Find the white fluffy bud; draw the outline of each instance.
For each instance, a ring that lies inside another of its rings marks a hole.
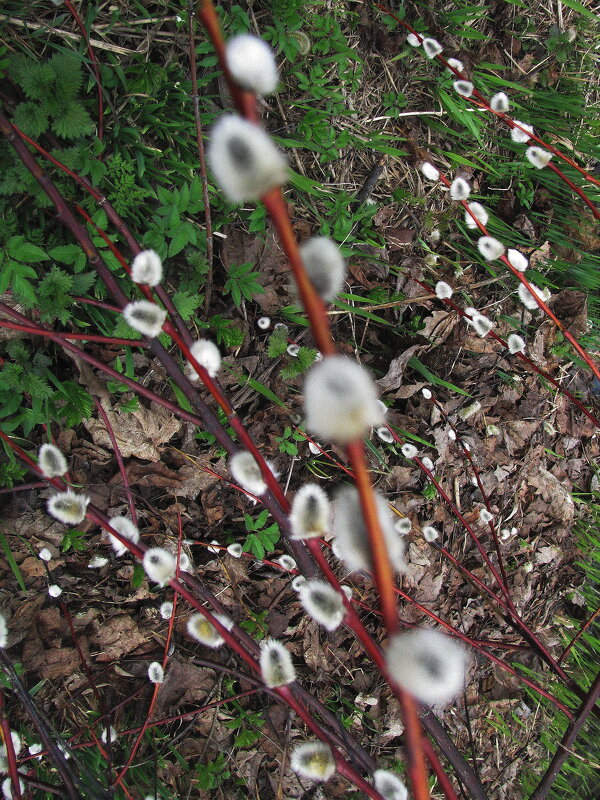
[[[54,494],[47,500],[47,507],[48,513],[66,525],[75,525],[81,523],[85,517],[87,506],[91,499],[85,495],[78,495],[70,489],[68,490]]]
[[[149,579],[157,583],[160,587],[164,587],[169,581],[175,577],[176,567],[176,561],[174,556],[167,550],[157,547],[147,549],[144,555],[143,560],[143,567]]]
[[[336,552],[349,571],[373,570],[373,560],[369,537],[361,506],[357,489],[347,487],[338,492],[334,505],[334,516],[333,529],[336,545]],[[387,502],[379,493],[375,493],[376,505],[378,518],[391,564],[396,571],[402,571],[404,567],[404,542],[395,529],[393,520]]]
[[[401,451],[404,457],[408,459],[412,459],[416,457],[418,453],[418,449],[413,445],[409,443],[406,443],[401,447]]]
[[[316,781],[327,781],[334,773],[336,768],[334,759],[330,747],[326,744],[322,742],[309,742],[296,745],[291,754],[290,762],[292,770],[301,776]]]
[[[474,317],[471,323],[477,334],[483,338],[493,329],[494,323],[490,319],[483,315],[478,313]]]
[[[161,259],[159,255],[156,251],[151,249],[142,251],[135,256],[131,265],[131,278],[135,283],[153,287],[158,285],[161,281],[163,272]]]
[[[317,236],[309,239],[301,245],[300,250],[301,257],[309,280],[321,298],[326,302],[331,302],[342,289],[346,274],[346,263],[338,247],[331,239],[321,236]]]
[[[233,79],[240,87],[264,96],[270,94],[275,91],[278,81],[278,74],[273,51],[265,41],[258,37],[248,34],[240,34],[229,39],[226,44],[226,63]]]
[[[166,318],[166,312],[154,303],[144,300],[129,303],[123,310],[123,316],[128,325],[146,337],[153,338],[157,337],[160,333]]]
[[[538,302],[529,289],[523,284],[519,284],[518,291],[519,298],[525,307],[530,310],[534,310],[538,308]],[[534,284],[530,284],[531,287],[536,294],[542,301],[547,302],[550,298],[551,294],[547,288],[542,290]]]
[[[263,478],[258,464],[250,452],[246,451],[240,451],[232,456],[229,463],[229,468],[233,478],[243,489],[251,494],[259,496],[263,494],[267,489],[267,485]]]
[[[422,528],[422,533],[425,540],[430,543],[436,540],[439,536],[439,531],[433,526],[428,525]]]
[[[407,34],[406,42],[412,47],[416,47],[420,46],[421,42],[419,38],[419,37],[412,33]]]
[[[327,356],[319,363],[312,367],[307,376],[304,388],[306,422],[307,428],[321,438],[341,444],[346,444],[367,435],[372,427],[382,424],[384,417],[377,396],[377,392],[374,382],[365,368],[343,356]]]
[[[422,43],[425,54],[428,58],[433,59],[437,55],[441,53],[443,49],[440,43],[436,39],[429,37],[423,39]]]
[[[469,196],[471,188],[468,182],[462,178],[458,177],[452,182],[450,189],[450,196],[452,200],[459,201],[466,200]]]
[[[166,601],[161,604],[160,609],[160,614],[162,618],[168,620],[171,616],[173,612],[173,603],[169,601]]]
[[[386,800],[408,800],[408,791],[402,780],[394,773],[390,771],[380,769],[375,771],[373,775],[375,788],[382,796]]]
[[[483,236],[478,239],[477,246],[479,251],[484,258],[489,261],[495,260],[501,257],[504,253],[505,249],[503,244],[493,237],[487,236]]]
[[[199,642],[209,647],[214,648],[220,647],[224,643],[224,639],[214,625],[200,613],[195,613],[189,619],[187,625],[187,630],[190,636]],[[214,616],[228,631],[233,627],[233,621],[224,615],[219,614]]]
[[[296,680],[296,672],[292,662],[290,653],[287,649],[280,641],[273,639],[268,639],[261,642],[260,667],[263,680],[267,687],[273,688],[289,684]]]
[[[398,534],[402,536],[406,536],[410,532],[412,528],[412,521],[408,518],[400,518],[395,524],[395,529]]]
[[[323,537],[329,528],[330,503],[325,493],[317,484],[306,484],[299,489],[294,498],[290,514],[290,522],[294,539],[303,539]]]
[[[150,664],[148,668],[148,677],[150,681],[155,684],[162,684],[164,681],[164,670],[161,664],[155,661]]]
[[[450,58],[446,60],[450,68],[451,67],[452,67],[459,72],[461,72],[464,70],[464,66],[463,62],[458,59],[454,58]]]
[[[520,251],[510,248],[507,252],[507,258],[511,265],[517,270],[521,272],[525,272],[528,267],[528,260]]]
[[[41,446],[38,453],[38,465],[41,470],[44,477],[51,478],[61,476],[67,472],[68,468],[67,462],[63,454],[57,446],[47,443]]]
[[[215,377],[220,369],[222,360],[220,352],[216,344],[209,340],[205,339],[201,339],[191,344],[190,351],[192,356],[208,373],[210,377]],[[196,382],[200,378],[192,365],[188,362],[186,373],[189,379]]]
[[[227,547],[227,551],[231,556],[235,558],[241,558],[243,551],[241,544],[237,543],[233,543]]]
[[[542,169],[547,166],[551,159],[553,154],[542,148],[535,146],[527,148],[525,155],[529,162],[537,169]]]
[[[452,287],[447,283],[443,281],[438,281],[435,286],[435,293],[438,299],[447,299],[451,297],[453,293]]]
[[[469,208],[472,213],[483,226],[486,225],[489,218],[488,211],[479,203],[473,202],[469,204]],[[469,212],[470,211],[465,210],[465,223],[469,229],[473,229],[477,228],[477,224]]]
[[[7,645],[8,633],[8,627],[4,615],[0,613],[0,648],[5,649]]]
[[[533,127],[530,125],[525,123],[518,120],[513,121],[520,126],[525,129],[524,131],[516,127],[511,129],[511,138],[513,142],[520,143],[524,143],[528,141],[532,137],[530,136],[533,132]]]
[[[116,729],[112,726],[108,728],[104,728],[102,732],[100,738],[101,742],[105,744],[109,742],[114,743],[117,739],[117,733]]]
[[[118,516],[109,519],[109,524],[119,533],[125,538],[135,544],[139,541],[140,534],[138,529],[132,521],[126,517],[122,516]],[[114,536],[109,533],[109,541],[117,556],[120,556],[127,552],[127,547]]]
[[[300,600],[306,612],[320,624],[330,631],[335,630],[342,622],[346,612],[341,595],[324,580],[313,579],[300,586],[298,592]]]
[[[516,334],[510,334],[507,341],[508,349],[511,354],[515,354],[519,352],[523,353],[525,350],[525,343],[524,339],[520,336]]]
[[[230,114],[221,117],[213,127],[207,153],[207,157],[211,170],[224,194],[231,202],[238,203],[257,200],[270,191],[286,182],[288,174],[286,159],[270,137],[261,127],[236,115]]]
[[[472,95],[474,90],[474,86],[472,82],[465,80],[458,80],[453,82],[453,86],[454,90],[460,95],[467,98]]]
[[[425,629],[416,629],[392,636],[386,655],[387,668],[392,680],[421,701],[429,705],[449,702],[463,687],[467,658],[464,649],[453,639],[438,632]]]
[[[490,106],[493,111],[499,113],[505,113],[509,111],[510,106],[508,96],[503,92],[498,92],[492,96],[490,102]]]
[[[494,519],[494,515],[485,508],[481,508],[479,512],[479,519],[482,524],[488,524]]]
[[[423,162],[420,167],[420,169],[424,177],[429,180],[436,181],[439,179],[440,174],[438,169],[434,165],[429,162]]]

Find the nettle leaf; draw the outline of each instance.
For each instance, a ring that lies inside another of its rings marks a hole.
[[[82,84],[83,76],[79,58],[73,54],[61,52],[55,52],[49,62],[49,65],[54,75],[57,94],[68,100],[75,98]]]
[[[48,92],[50,86],[54,80],[54,72],[48,63],[41,64],[27,58],[29,65],[26,70],[20,74],[19,83],[26,96],[31,99],[43,100]]]
[[[87,111],[78,103],[73,103],[66,108],[62,114],[56,116],[52,123],[52,130],[59,136],[66,139],[72,139],[90,135],[94,129],[94,123]]]
[[[287,341],[287,332],[285,328],[279,328],[270,335],[268,342],[268,356],[271,358],[275,358],[282,355],[286,352],[288,344]]]
[[[72,427],[81,423],[85,419],[89,419],[92,415],[93,405],[93,399],[83,387],[72,381],[64,381],[61,386],[61,390],[55,392],[53,398],[55,403],[62,404],[59,410],[59,416],[64,420],[66,427]]]
[[[203,295],[181,290],[175,293],[172,299],[174,306],[185,322],[188,321],[203,301]]]
[[[38,102],[21,102],[15,109],[13,120],[14,124],[30,137],[36,138],[47,131],[49,126],[48,117],[48,110]]]

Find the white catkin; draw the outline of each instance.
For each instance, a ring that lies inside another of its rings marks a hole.
[[[385,426],[381,426],[376,429],[376,433],[379,439],[380,439],[384,442],[389,444],[394,442],[394,436],[390,429]]]
[[[322,742],[307,742],[307,743],[296,745],[291,753],[290,762],[292,770],[301,776],[316,781],[326,781],[335,773],[335,762],[330,747],[326,744]]]
[[[409,443],[405,443],[401,448],[402,455],[407,459],[411,459],[415,458],[418,454],[418,449],[413,445]]]
[[[342,622],[346,612],[341,595],[325,581],[314,579],[302,584],[298,590],[299,598],[306,612],[321,625],[330,631],[335,630]]]
[[[538,303],[536,299],[528,288],[528,287],[523,284],[519,284],[518,293],[519,298],[525,307],[530,310],[534,310],[538,308]],[[542,290],[534,284],[530,283],[532,289],[543,302],[547,302],[551,296],[550,292],[547,288]]]
[[[448,58],[447,61],[449,67],[452,67],[459,72],[463,72],[464,68],[463,62],[458,59],[454,58]]]
[[[429,457],[426,456],[421,459],[423,466],[424,466],[431,471],[433,471],[434,467],[434,463],[433,462]]]
[[[385,800],[408,800],[408,791],[402,780],[394,772],[379,769],[374,772],[373,777],[375,787]]]
[[[157,583],[160,587],[164,587],[169,581],[175,577],[176,567],[176,561],[173,555],[163,548],[156,547],[147,549],[144,555],[143,560],[143,567],[149,579]]]
[[[163,619],[168,620],[171,616],[173,612],[173,603],[169,601],[166,601],[161,604],[160,609],[160,614]]]
[[[438,169],[434,165],[429,162],[423,162],[420,167],[421,172],[425,178],[432,181],[436,181],[439,179],[440,173]]]
[[[472,95],[474,90],[474,86],[472,82],[465,80],[458,80],[453,82],[453,86],[454,90],[461,96],[468,98]]]
[[[371,428],[382,424],[385,419],[378,401],[376,386],[368,371],[357,363],[343,356],[328,356],[311,368],[306,378],[304,388],[304,400],[307,428],[320,438],[341,444],[345,444],[368,435]]]
[[[532,147],[528,147],[525,154],[528,161],[537,169],[542,169],[547,166],[552,158],[553,154],[541,147],[533,146]]]
[[[441,53],[443,49],[440,43],[436,39],[429,37],[423,39],[422,43],[425,54],[429,59],[433,59],[437,55]]]
[[[267,485],[262,476],[260,468],[255,459],[249,451],[240,451],[232,456],[229,462],[229,468],[233,478],[243,489],[251,494],[259,496],[263,494],[267,489]]]
[[[505,113],[509,111],[510,105],[508,97],[505,92],[498,92],[492,96],[490,102],[490,106],[493,111],[499,113]]]
[[[494,326],[494,323],[490,319],[485,316],[481,314],[477,314],[471,323],[477,334],[483,338],[483,337],[487,336]]]
[[[271,321],[269,317],[260,317],[257,321],[257,326],[262,330],[268,330],[271,324]]]
[[[413,47],[418,47],[421,43],[421,39],[420,41],[419,37],[412,33],[409,33],[407,36],[406,41],[409,45]]]
[[[48,548],[44,547],[39,551],[38,556],[42,561],[49,562],[52,558],[52,554],[50,550]]]
[[[471,404],[463,408],[458,411],[458,416],[462,421],[466,421],[472,416],[477,413],[481,410],[481,403],[478,401],[476,401]]]
[[[268,639],[261,642],[260,667],[263,680],[266,686],[270,688],[274,688],[292,683],[296,678],[296,672],[292,662],[291,655],[285,646],[280,641],[273,639]]]
[[[439,536],[439,531],[433,526],[424,526],[422,529],[422,533],[425,540],[430,543],[436,540]]]
[[[462,646],[453,639],[436,631],[425,629],[415,629],[392,636],[386,654],[386,660],[390,676],[393,681],[427,705],[444,704],[456,696],[463,686],[467,661],[466,654]]]
[[[276,563],[277,563],[286,571],[293,571],[297,566],[296,561],[290,556],[285,554],[276,559]]]
[[[525,272],[528,267],[528,259],[519,251],[515,249],[510,248],[507,252],[507,258],[510,263],[514,268],[520,272]]]
[[[412,521],[408,518],[403,518],[398,520],[395,524],[395,529],[399,535],[404,536],[410,532],[412,528]]]
[[[91,558],[87,566],[88,569],[100,569],[108,564],[108,559],[104,557],[95,555]]]
[[[142,251],[135,256],[131,266],[131,278],[135,283],[153,287],[158,285],[162,279],[163,271],[161,258],[156,251],[150,249]]]
[[[227,66],[233,79],[238,85],[247,90],[263,96],[269,95],[275,91],[278,83],[278,73],[273,51],[265,41],[258,37],[248,34],[240,34],[229,39],[226,43],[226,58]]]
[[[222,191],[231,202],[236,203],[254,201],[287,181],[288,173],[287,161],[284,155],[277,147],[269,135],[258,125],[250,122],[235,114],[228,114],[221,117],[212,128],[209,145],[207,149],[207,159],[211,170]]]
[[[308,277],[315,290],[325,302],[331,302],[342,289],[346,275],[346,263],[337,245],[330,238],[320,236],[310,238],[300,246],[300,254]]]
[[[0,613],[0,648],[5,649],[7,645],[8,633],[8,628],[5,616]]]
[[[109,740],[112,744],[117,740],[117,733],[116,729],[112,726],[108,728],[104,728],[101,734],[100,739],[102,743],[107,744]]]
[[[215,377],[220,369],[222,360],[220,351],[216,344],[210,340],[204,339],[199,339],[190,346],[190,352],[193,357],[208,373],[210,377]],[[188,362],[186,372],[189,379],[193,381],[198,381],[199,377],[197,372],[190,362]]]
[[[504,254],[505,250],[504,246],[501,242],[494,238],[489,236],[483,236],[478,239],[477,246],[479,251],[484,258],[489,261],[495,260],[499,258]]]
[[[421,393],[424,398],[424,399],[429,400],[432,398],[432,391],[425,387],[421,391]]]
[[[189,619],[187,625],[187,630],[190,636],[199,642],[212,648],[220,647],[224,642],[222,635],[211,622],[199,613],[195,613]],[[224,615],[215,615],[215,617],[228,631],[233,627],[233,621]]]
[[[484,226],[487,224],[489,217],[487,210],[479,203],[473,201],[469,206],[470,211],[474,214],[478,221]],[[477,224],[469,212],[465,209],[465,224],[469,229],[473,229],[477,228]]]
[[[462,201],[467,199],[470,194],[471,188],[468,182],[464,178],[457,177],[452,183],[450,187],[450,198],[456,201]]]
[[[164,670],[161,664],[155,661],[150,664],[148,668],[148,677],[150,681],[154,684],[162,684],[164,681]]]
[[[519,352],[524,353],[526,345],[524,339],[520,336],[516,334],[509,334],[507,341],[508,349],[511,354],[515,354]]]
[[[530,136],[533,132],[533,128],[532,126],[518,120],[513,121],[526,130],[524,132],[519,128],[512,128],[510,133],[512,141],[518,143],[524,143],[528,141],[532,137]]]
[[[85,517],[87,506],[91,499],[85,495],[78,495],[70,489],[68,490],[54,494],[47,500],[47,507],[48,513],[66,525],[75,525],[81,523]]]
[[[486,525],[493,521],[494,517],[492,513],[485,508],[481,508],[479,512],[479,519],[482,524]]]
[[[154,303],[144,300],[130,303],[124,307],[122,313],[124,318],[128,325],[143,335],[149,338],[154,338],[158,336],[166,319],[166,311]]]
[[[52,444],[46,443],[41,446],[38,453],[38,465],[42,472],[45,478],[59,477],[65,474],[68,470],[68,466],[65,457],[58,447]]]
[[[241,544],[237,543],[233,543],[227,547],[227,551],[231,556],[235,558],[241,558],[243,551]]]
[[[136,544],[138,543],[140,536],[137,526],[129,519],[123,516],[119,516],[109,519],[109,524],[116,532],[121,534],[124,538]],[[119,541],[114,535],[108,533],[109,541],[117,556],[120,556],[127,552],[127,546]]]

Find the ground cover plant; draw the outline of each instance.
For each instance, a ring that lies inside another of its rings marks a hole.
[[[597,598],[598,446],[598,212],[597,17],[591,4],[562,3],[557,14],[512,3],[379,6],[371,3],[166,3],[78,4],[9,2],[2,15],[0,388],[2,600],[0,639],[3,794],[9,797],[264,797],[485,798],[597,797]]]

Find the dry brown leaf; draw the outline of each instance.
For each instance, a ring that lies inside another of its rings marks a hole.
[[[375,382],[382,392],[386,392],[396,389],[401,385],[404,373],[409,360],[417,353],[420,353],[424,348],[423,346],[413,345],[392,361],[389,366],[386,375]]]
[[[142,633],[134,619],[128,615],[119,615],[100,622],[94,622],[91,642],[96,645],[99,650],[95,657],[97,661],[103,662],[116,660],[133,651],[148,640],[147,636]]]
[[[117,411],[103,403],[121,453],[124,458],[134,456],[142,460],[155,462],[160,460],[159,447],[170,440],[181,428],[182,422],[157,403],[151,403],[150,408],[141,406],[135,411],[128,413]],[[110,438],[102,420],[94,418],[83,422],[96,444],[112,449]]]
[[[433,312],[430,316],[426,318],[424,327],[419,331],[419,335],[426,337],[433,343],[440,344],[446,341],[460,320],[460,317],[454,312],[450,312],[442,310],[438,310]]]

